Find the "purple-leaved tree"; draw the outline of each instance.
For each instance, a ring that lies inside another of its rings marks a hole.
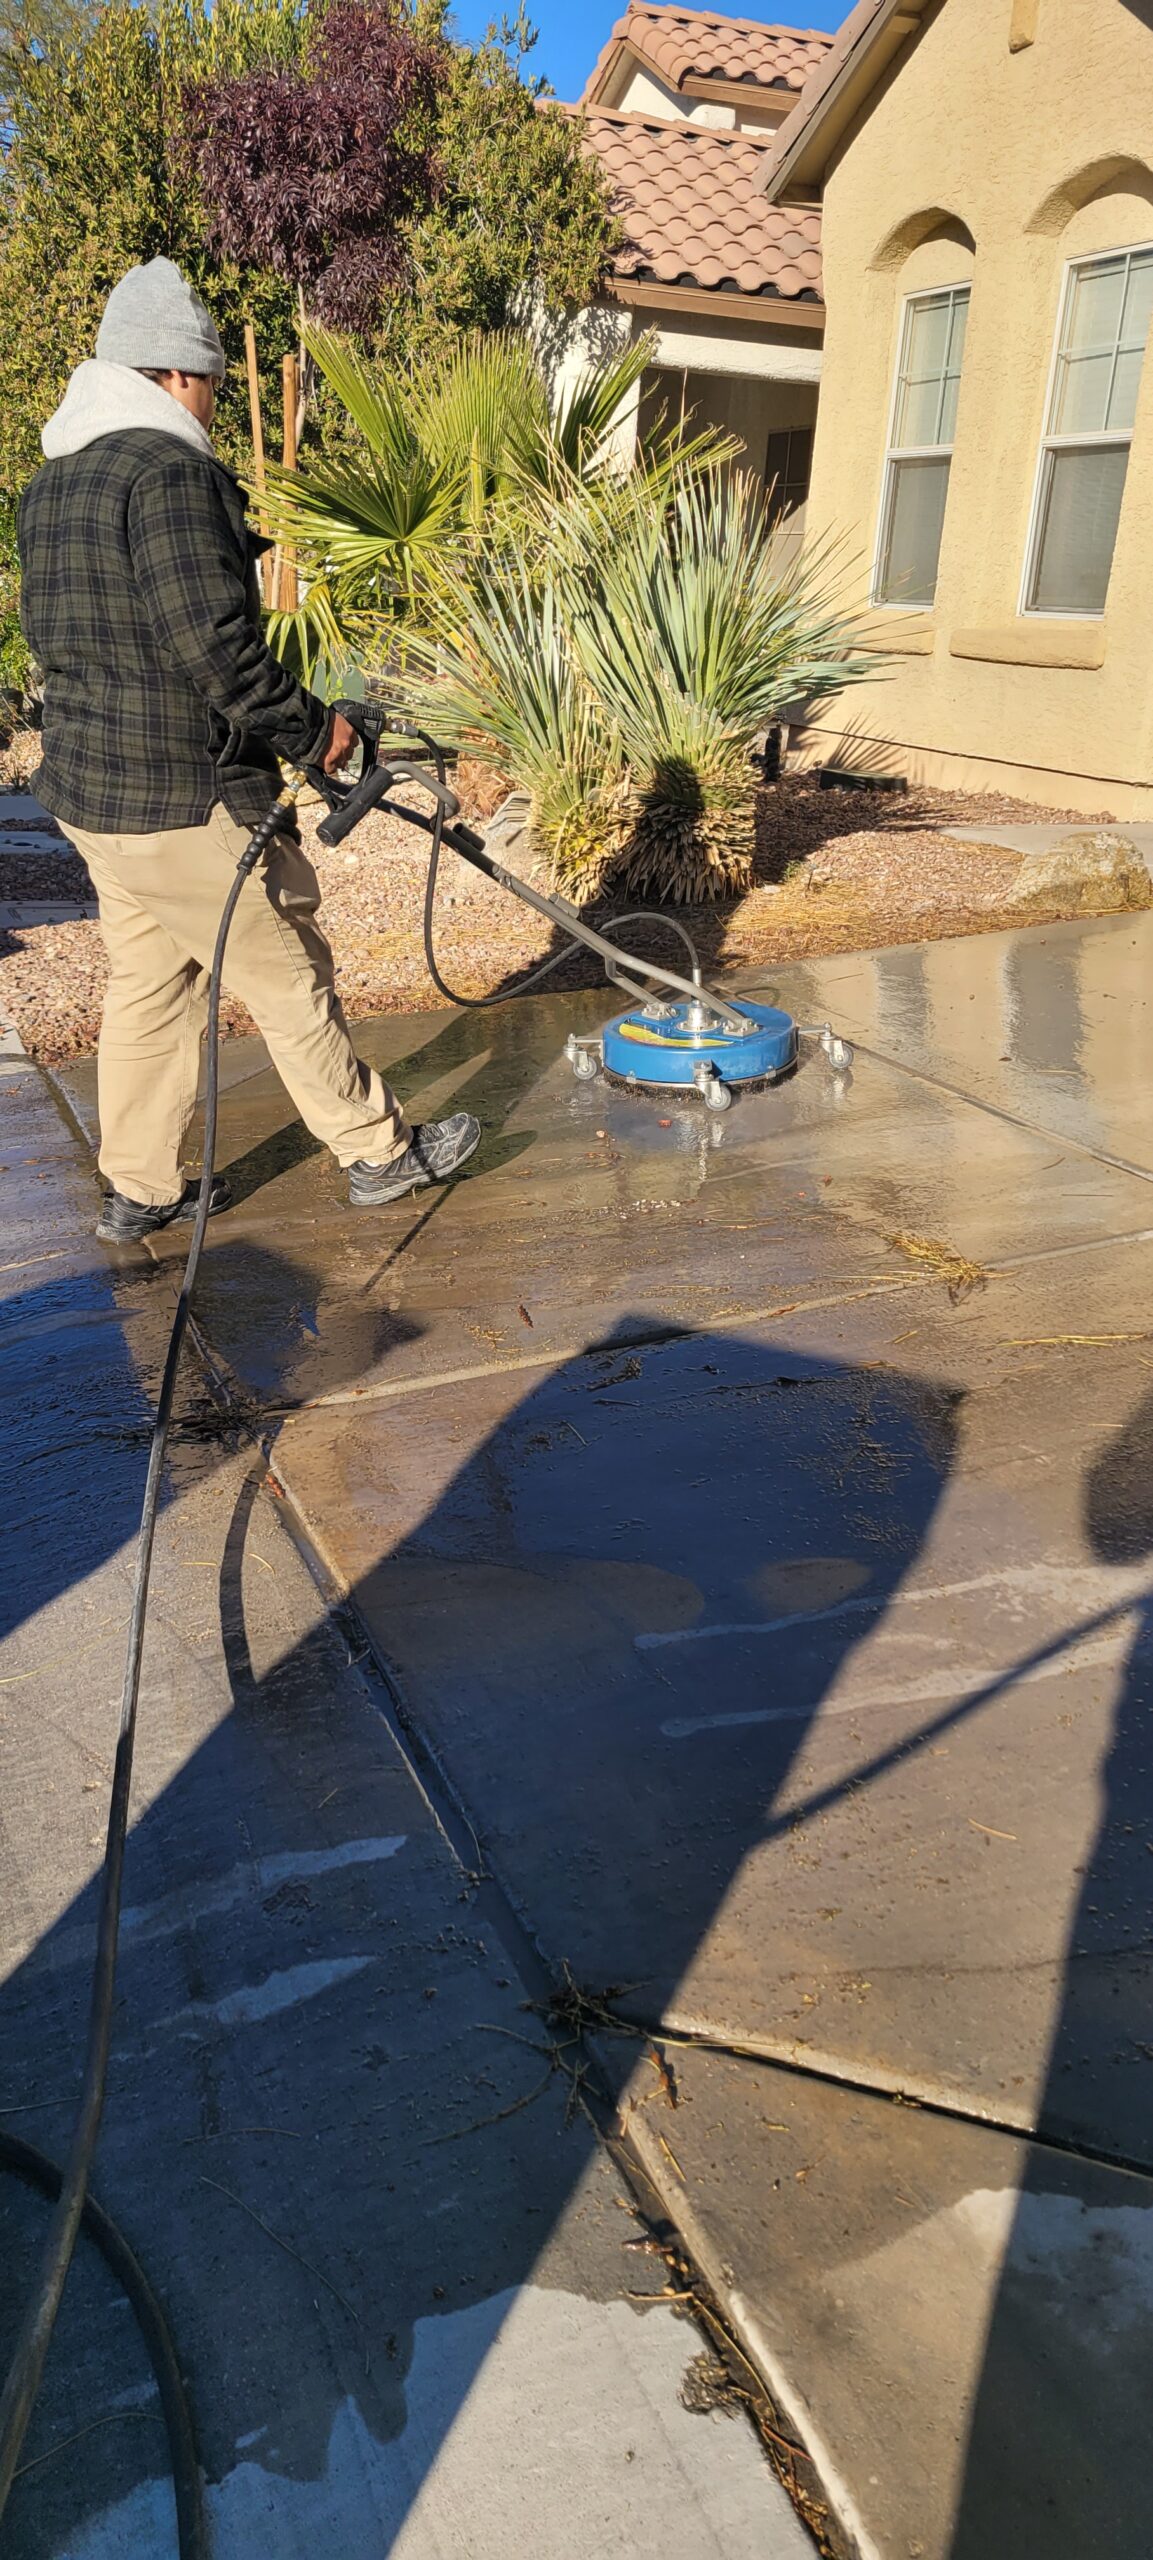
[[[434,109],[448,66],[445,48],[414,33],[398,0],[312,0],[313,31],[302,70],[274,67],[196,84],[184,92],[185,145],[204,200],[211,248],[229,260],[266,266],[296,285],[309,312],[325,325],[354,332],[371,331],[387,291],[402,279],[406,265],[402,223],[434,202],[439,184],[433,137]]]

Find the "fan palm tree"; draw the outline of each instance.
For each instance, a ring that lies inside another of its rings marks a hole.
[[[276,540],[294,550],[304,574],[306,594],[297,612],[269,617],[271,644],[310,673],[321,657],[337,663],[353,646],[383,655],[412,616],[417,599],[442,562],[480,544],[510,517],[523,516],[523,496],[565,478],[584,487],[620,471],[612,440],[614,423],[635,394],[653,353],[648,338],[594,361],[553,401],[543,361],[527,334],[511,331],[462,338],[448,356],[431,353],[403,370],[378,368],[326,331],[306,331],[309,354],[356,433],[356,450],[346,457],[268,473],[267,510]],[[729,456],[735,448],[714,436],[692,439],[678,429],[656,439],[644,467],[660,471],[673,452],[702,460]]]

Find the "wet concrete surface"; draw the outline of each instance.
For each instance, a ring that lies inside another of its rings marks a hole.
[[[461,1791],[496,1869],[555,1965],[566,1960],[582,1981],[624,1983],[633,2015],[1031,2126],[1043,2102],[1051,2128],[1141,2160],[1150,2158],[1149,2063],[1141,2048],[1147,1993],[1145,1757],[1137,1738],[1102,1917],[1083,1919],[1078,1942],[1083,2051],[1046,2100],[1051,2032],[1118,1684],[1131,1683],[1136,1737],[1148,1673],[1147,1564],[1091,1560],[1038,1452],[1051,1421],[1041,1392],[864,1362],[783,1347],[766,1328],[585,1357],[540,1384],[435,1389],[419,1405],[319,1412],[286,1427],[277,1458],[329,1552],[347,1569],[410,1713]],[[1102,1451],[1126,1428],[1130,1375],[1062,1408],[1063,1429]]]
[[[289,1115],[281,1086],[252,1043],[228,1073],[219,1150],[240,1197],[226,1230],[214,1228],[200,1295],[208,1331],[266,1402],[291,1406],[329,1393],[390,1391],[399,1380],[550,1360],[631,1327],[658,1333],[785,1311],[793,1300],[909,1286],[909,1270],[890,1241],[898,1229],[963,1236],[972,1256],[999,1260],[1153,1227],[1153,1201],[1143,1179],[930,1089],[871,1059],[845,1087],[818,1057],[776,1091],[752,1096],[721,1121],[689,1102],[664,1106],[573,1080],[558,1056],[567,1028],[601,1019],[605,999],[592,994],[511,1004],[495,1014],[358,1026],[363,1053],[392,1074],[416,1117],[465,1104],[481,1116],[487,1134],[468,1180],[387,1213],[350,1213],[336,1169]],[[89,1130],[95,1127],[95,1065],[88,1062],[57,1072],[67,1098]]]
[[[274,1462],[370,1633],[403,1715],[460,1803],[511,1906],[545,1955],[635,2024],[672,2031],[709,2129],[639,2118],[671,2210],[692,2232],[785,2407],[802,2409],[847,2549],[957,2560],[987,2552],[1136,2560],[1148,2542],[1133,2454],[1151,2381],[1145,2173],[1151,2158],[1150,1557],[1153,1552],[1153,1144],[1145,996],[1153,918],[1128,918],[838,960],[780,974],[774,990],[806,1020],[831,1018],[861,1044],[850,1087],[817,1063],[722,1120],[571,1083],[559,1047],[604,1010],[595,995],[524,1003],[484,1017],[374,1026],[364,1043],[419,1113],[467,1099],[487,1123],[476,1171],[448,1192],[357,1219],[252,1045],[232,1063],[223,1138],[248,1196],[212,1236],[201,1303],[206,1334],[275,1433]],[[770,2164],[748,2089],[773,2084],[836,2131],[834,2178],[798,2161],[757,2221]],[[900,1256],[894,1235],[941,1237],[989,1275],[961,1304]],[[609,2045],[626,2107],[647,2078],[626,2035]],[[894,2236],[885,2177],[913,2195]],[[1028,2337],[1055,2301],[1040,2367]],[[63,1080],[82,1115],[91,1089],[75,1070]]]
[[[1147,914],[1110,917],[868,955],[843,956],[796,976],[813,1003],[834,1007],[850,1036],[903,1068],[953,1087],[1023,1124],[1153,1176],[1153,1006],[1149,997],[1153,939]]]
[[[109,2098],[93,2186],[134,2244],[170,2316],[200,2435],[212,2558],[391,2552],[401,2560],[640,2551],[800,2560],[808,2541],[749,2428],[680,2396],[703,2342],[664,2296],[662,2263],[632,2249],[641,2229],[527,2003],[533,1992],[394,1738],[350,1627],[329,1614],[264,1485],[264,1465],[243,1435],[223,1430],[191,1366],[179,1400],[150,1607]],[[97,1196],[83,1151],[32,1070],[5,1088],[0,1358],[5,1534],[0,1666],[0,2126],[57,2154],[68,2135],[83,2047],[95,1899],[150,1413],[171,1305],[167,1275],[144,1254],[110,1258],[91,1238]],[[165,2444],[146,2358],[127,2303],[82,2242],[2,2537],[13,2560],[157,2560],[176,2546]],[[37,2263],[46,2217],[40,2199],[0,2173],[0,2366]]]
[[[810,2446],[856,2549],[889,2560],[946,2552],[955,2560],[1052,2560],[1052,2554],[1143,2556],[1148,2550],[1147,2385],[1153,2357],[1153,2198],[1147,2178],[1065,2157],[1043,2146],[732,2057],[675,2052],[677,2108],[646,2109],[633,2119],[634,2139],[658,2171],[666,2138],[682,2171],[682,2219],[697,2261],[729,2301],[794,2430]]]

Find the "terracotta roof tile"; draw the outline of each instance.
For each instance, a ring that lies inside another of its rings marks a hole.
[[[584,118],[585,146],[599,158],[609,180],[613,204],[625,236],[613,269],[623,279],[649,279],[817,301],[821,298],[820,209],[771,205],[757,187],[771,138],[717,131],[687,122],[651,121],[633,114],[593,111]]]
[[[739,18],[633,0],[624,17],[618,21],[585,90],[586,98],[595,97],[599,81],[620,43],[627,42],[671,87],[679,89],[688,78],[709,78],[798,93],[823,62],[833,41],[831,34],[781,25],[765,25]]]

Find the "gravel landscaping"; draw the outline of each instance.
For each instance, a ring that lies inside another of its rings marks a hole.
[[[883,798],[855,790],[822,790],[808,776],[790,775],[761,794],[757,880],[749,895],[710,907],[677,909],[710,968],[772,964],[799,957],[988,930],[1014,922],[1013,887],[1020,859],[991,846],[964,844],[939,831],[951,826],[1048,821],[1078,826],[1095,823],[1082,815],[990,795],[963,795],[923,789]],[[442,1003],[428,976],[420,939],[427,840],[380,813],[366,822],[350,845],[329,852],[315,844],[316,808],[301,815],[304,840],[321,878],[324,925],[334,946],[341,995],[349,1017],[429,1009]],[[30,1054],[50,1064],[94,1049],[106,971],[98,924],[85,920],[0,932],[0,1018],[14,1023]],[[446,979],[469,995],[509,986],[554,946],[548,925],[451,857],[443,865],[436,951]],[[91,897],[86,871],[71,852],[32,855],[0,848],[0,900]],[[554,986],[597,983],[600,973],[590,956],[577,956],[556,972]],[[481,774],[465,775],[466,803],[482,819],[494,796]],[[241,1006],[227,1004],[224,1021],[231,1032],[252,1029]],[[15,845],[22,827],[7,821],[4,836]]]

